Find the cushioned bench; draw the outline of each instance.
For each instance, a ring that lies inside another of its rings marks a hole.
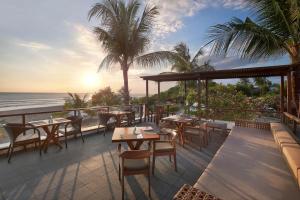
[[[271,123],[271,130],[280,150],[281,151],[282,151],[283,156],[285,159],[299,187],[300,187],[300,146],[293,135],[289,128],[288,128],[284,125],[280,123]]]
[[[261,129],[238,127],[234,127],[221,147],[194,186],[195,187],[201,190],[212,194],[222,199],[227,200],[253,199],[266,200],[286,199],[293,200],[300,200],[300,191],[291,174],[280,151],[279,151],[272,135],[270,131]],[[281,130],[279,126],[277,130]]]

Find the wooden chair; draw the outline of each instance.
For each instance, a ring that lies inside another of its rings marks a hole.
[[[159,126],[159,133],[158,133],[161,137],[161,138],[163,137],[164,139],[167,138],[170,140],[171,139],[170,136],[171,136],[173,131],[176,131],[176,125],[174,124],[169,123],[171,122],[160,121]]]
[[[103,128],[105,129],[104,134],[105,137],[106,130],[113,128],[115,126],[114,123],[109,123],[109,121],[111,117],[108,113],[102,112],[98,112],[98,121],[99,119],[98,128],[98,133],[100,129]]]
[[[150,184],[150,160],[151,152],[148,150],[134,150],[130,151],[125,151],[120,154],[121,163],[120,161],[119,164],[119,180],[121,181],[122,189],[122,199],[124,199],[124,177],[127,176],[141,174],[148,176],[148,193],[149,197],[151,197]]]
[[[82,142],[84,142],[84,140],[81,128],[82,126],[82,117],[75,116],[67,117],[67,119],[71,120],[71,122],[66,124],[63,129],[59,129],[58,132],[62,134],[63,134],[66,148],[67,148],[67,137],[72,135],[76,138],[78,133],[79,134],[81,135]]]
[[[10,143],[7,154],[8,158],[8,162],[10,162],[15,147],[19,146],[23,146],[26,151],[26,145],[34,143],[36,149],[36,142],[38,142],[39,146],[40,156],[41,154],[41,135],[39,130],[29,125],[25,125],[17,123],[8,123],[3,125],[3,127],[9,138],[10,142]],[[26,133],[24,132],[27,131]]]
[[[155,162],[156,157],[161,156],[169,156],[170,161],[171,163],[171,158],[173,155],[174,159],[174,168],[177,173],[177,169],[176,152],[176,139],[177,133],[175,130],[171,133],[170,137],[172,138],[170,140],[166,140],[154,141],[153,144],[153,154],[152,169],[152,173],[154,176]]]
[[[184,137],[185,137],[192,142],[193,140],[193,138],[198,138],[199,145],[200,151],[201,149],[201,148],[207,145],[208,145],[209,133],[207,126],[207,123],[203,123],[201,124],[192,126],[188,126],[184,127]]]

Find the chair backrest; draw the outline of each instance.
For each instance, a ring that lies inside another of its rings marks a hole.
[[[23,124],[19,123],[6,123],[8,124],[4,124],[3,127],[8,136],[11,143],[14,143],[17,137],[22,134],[28,129],[30,128],[24,126]]]
[[[141,159],[150,158],[151,154],[152,153],[148,150],[132,150],[128,151],[125,151],[120,154],[120,157],[124,159]]]
[[[82,122],[83,118],[78,116],[69,116],[71,117],[67,117],[67,119],[71,120],[71,123],[70,123],[72,127],[76,130],[80,131],[81,130]]]
[[[171,137],[171,141],[172,143],[176,143],[176,139],[177,135],[178,135],[176,130],[175,130],[170,133]]]
[[[111,117],[111,116],[104,112],[98,112],[98,114],[99,124],[102,125],[107,126],[107,124],[109,120]]]

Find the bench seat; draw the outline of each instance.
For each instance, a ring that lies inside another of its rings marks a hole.
[[[300,200],[300,191],[292,176],[287,166],[281,153],[278,149],[273,137],[270,131],[261,129],[238,127],[234,127],[223,144],[215,155],[213,159],[202,174],[194,186],[199,189],[212,194],[224,200],[258,199],[263,200],[279,200],[283,199],[296,200]]]
[[[296,144],[285,144],[282,149],[282,152],[286,160],[289,165],[290,168],[293,173],[293,174],[297,181],[299,186],[300,186],[300,145]]]

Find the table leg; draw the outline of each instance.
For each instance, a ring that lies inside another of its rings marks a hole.
[[[139,150],[143,142],[144,141],[137,141],[135,145],[134,145],[132,141],[127,141],[127,143],[130,149],[133,150]]]
[[[48,127],[48,126],[43,127],[43,130],[46,132],[47,136],[47,137],[44,143],[43,144],[43,148],[45,153],[47,152],[48,148],[50,142],[53,141],[53,143],[60,147],[61,149],[62,147],[62,146],[59,141],[60,140],[56,137],[56,133],[59,127],[59,125],[53,125],[51,131]]]
[[[180,123],[176,123],[178,136],[179,140],[179,143],[183,146],[184,146],[184,142],[183,131],[183,125]]]

